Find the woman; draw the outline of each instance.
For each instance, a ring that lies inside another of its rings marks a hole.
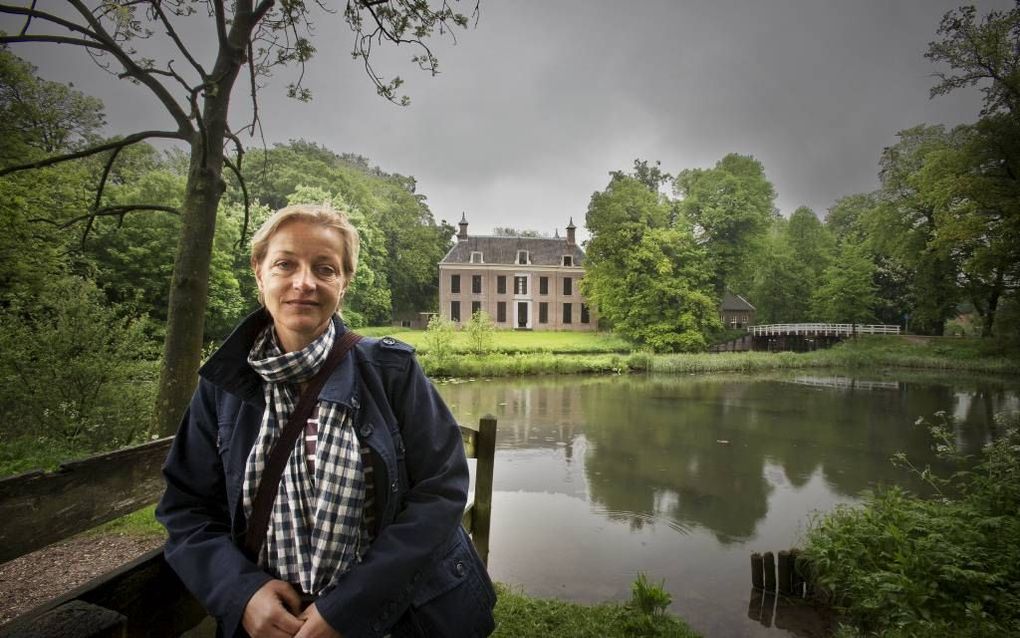
[[[391,339],[359,341],[336,363],[338,352],[355,341],[338,316],[341,301],[356,271],[359,237],[344,215],[325,207],[298,205],[275,212],[253,237],[251,262],[263,307],[244,320],[201,368],[199,384],[163,469],[167,487],[156,514],[169,531],[165,557],[187,587],[219,622],[220,635],[261,637],[456,636],[487,635],[493,628],[491,610],[496,598],[484,569],[460,525],[469,483],[458,425],[415,361],[411,347]],[[262,477],[271,475],[269,457],[304,390],[324,367],[322,389],[307,400],[313,415],[292,449],[281,445],[282,475],[275,490],[267,477],[268,500],[257,495]],[[246,526],[259,509],[269,518],[266,526]],[[263,530],[266,538],[253,546],[246,541]]]

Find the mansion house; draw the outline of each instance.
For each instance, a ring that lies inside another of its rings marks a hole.
[[[469,236],[466,216],[462,216],[456,243],[439,264],[439,310],[442,317],[458,323],[466,322],[474,312],[481,310],[489,315],[496,327],[506,329],[595,331],[596,319],[580,293],[580,282],[583,277],[585,254],[575,241],[575,228],[572,219],[566,229],[566,238],[545,238],[498,236]]]

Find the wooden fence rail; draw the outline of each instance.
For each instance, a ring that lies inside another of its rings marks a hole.
[[[160,470],[173,437],[61,465],[56,472],[33,472],[0,480],[0,562],[6,561],[151,504],[161,496],[164,486]],[[94,638],[119,636],[157,638],[175,637],[201,622],[206,614],[163,560],[162,549],[156,549],[22,615],[0,629],[0,638],[40,637]],[[478,429],[460,426],[467,456],[476,459],[474,500],[467,505],[463,520],[483,560],[487,561],[488,553],[497,422],[493,416],[482,417]]]

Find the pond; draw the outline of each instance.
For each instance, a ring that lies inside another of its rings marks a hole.
[[[914,422],[921,416],[933,422],[944,411],[963,450],[975,452],[994,435],[994,412],[1020,409],[1020,384],[1015,380],[950,375],[897,373],[856,376],[827,370],[771,375],[573,377],[485,380],[443,384],[438,388],[460,422],[474,424],[488,412],[499,418],[489,564],[493,579],[520,587],[528,594],[586,602],[629,599],[630,585],[639,571],[664,584],[673,597],[672,610],[706,636],[809,636],[821,633],[810,613],[799,624],[793,616],[753,619],[749,554],[797,547],[812,516],[840,504],[858,502],[864,490],[895,484],[923,493],[925,483],[889,461],[896,452],[904,451],[915,465],[943,467],[930,451],[927,430]]]

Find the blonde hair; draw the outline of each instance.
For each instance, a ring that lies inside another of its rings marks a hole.
[[[358,231],[350,222],[345,213],[336,210],[326,204],[296,204],[279,209],[268,218],[253,236],[251,242],[251,262],[253,269],[265,258],[271,238],[282,225],[292,221],[304,221],[336,230],[342,239],[338,248],[341,261],[341,268],[345,283],[349,284],[354,278],[357,267],[360,245],[360,237]]]

